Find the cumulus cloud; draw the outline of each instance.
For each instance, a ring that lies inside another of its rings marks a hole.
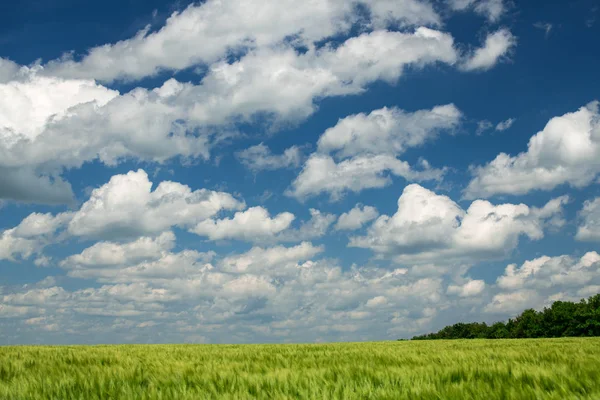
[[[447,293],[452,295],[456,295],[460,297],[469,297],[476,296],[482,293],[486,286],[484,280],[470,280],[465,283],[461,285],[457,285],[453,284],[448,286]]]
[[[539,308],[551,305],[552,302],[557,300],[576,301],[581,298],[597,294],[600,288],[600,255],[596,252],[588,252],[580,258],[568,256],[551,257],[545,256],[524,263],[520,266],[513,264],[507,266],[504,274],[498,278],[496,283],[500,291],[495,295],[490,303],[485,307],[485,311],[492,313],[514,313],[519,312],[526,308]]]
[[[0,114],[0,129],[3,139],[16,142],[20,139],[34,139],[41,134],[48,123],[59,121],[68,116],[69,109],[81,104],[92,103],[100,107],[104,106],[111,100],[118,96],[119,92],[108,89],[89,80],[73,80],[59,79],[52,77],[43,77],[33,74],[24,79],[0,84]]]
[[[442,131],[451,131],[459,125],[463,114],[452,104],[410,113],[396,108],[382,108],[367,114],[361,113],[343,118],[333,127],[326,130],[319,139],[317,151],[310,156],[299,175],[286,194],[302,199],[322,193],[329,193],[332,200],[337,200],[347,192],[359,192],[365,189],[383,187],[391,183],[391,175],[400,176],[415,181],[440,179],[445,171],[439,169],[431,168],[425,159],[420,161],[420,171],[395,157],[412,147],[417,147],[433,139]]]
[[[291,226],[296,218],[294,214],[287,212],[283,212],[272,217],[266,208],[260,207],[251,207],[245,211],[235,213],[234,218],[214,219],[209,219],[201,222],[191,229],[190,232],[207,237],[211,240],[225,240],[232,239],[253,242],[297,242],[319,238],[325,235],[336,219],[335,215],[324,213],[315,209],[310,209],[311,218],[307,221],[303,221],[297,229]]]
[[[337,46],[310,47],[307,52],[301,53],[290,44],[252,50],[233,62],[219,61],[209,66],[208,71],[199,84],[184,83],[171,79],[155,89],[137,88],[122,94],[99,85],[90,79],[53,77],[46,66],[24,70],[16,80],[1,84],[0,109],[0,169],[4,169],[7,182],[18,182],[20,176],[27,173],[41,182],[48,177],[52,178],[38,193],[23,195],[23,189],[16,188],[5,194],[6,198],[36,201],[66,188],[59,175],[66,168],[73,168],[96,159],[107,165],[114,165],[127,158],[160,162],[176,157],[208,159],[213,144],[235,133],[235,123],[252,120],[257,115],[267,116],[275,130],[279,123],[299,121],[311,115],[316,109],[315,100],[327,97],[362,93],[370,83],[380,80],[395,84],[407,66],[420,67],[438,62],[453,64],[457,58],[452,35],[420,26],[413,32],[404,33],[381,30],[365,33],[349,39]],[[70,93],[64,98],[55,98],[57,93]],[[52,197],[45,202],[57,202]]]
[[[338,200],[348,192],[358,192],[367,189],[387,187],[392,182],[391,175],[402,177],[409,181],[440,180],[444,173],[442,169],[431,168],[426,161],[422,160],[420,170],[415,170],[406,162],[389,155],[356,156],[337,163],[331,156],[315,153],[308,159],[299,175],[292,184],[291,188],[286,191],[287,195],[303,199],[323,193],[328,193],[332,201]]]
[[[298,262],[309,260],[325,250],[323,246],[315,246],[309,242],[302,242],[301,244],[291,247],[278,246],[269,248],[254,247],[247,253],[225,257],[220,264],[223,270],[231,272],[244,273],[256,273],[260,274],[264,273],[276,276],[282,276],[295,272],[289,268],[298,269]]]
[[[107,184],[93,190],[90,197],[73,216],[67,229],[71,235],[98,238],[108,237],[115,238],[123,238],[159,234],[173,226],[192,226],[215,215],[223,210],[237,210],[245,208],[245,204],[227,193],[200,189],[193,192],[189,186],[174,182],[162,181],[154,190],[146,172],[140,169],[136,172],[132,171],[126,174],[113,176]]]
[[[122,266],[147,260],[158,259],[166,252],[172,249],[175,244],[175,235],[169,231],[162,234],[156,237],[142,237],[132,242],[123,244],[112,242],[98,242],[86,249],[80,254],[70,256],[61,262],[60,265],[65,268],[86,268],[91,266],[98,267]]]
[[[170,233],[166,233],[155,239],[151,238],[141,238],[135,241],[127,243],[100,242],[78,254],[69,257],[59,264],[67,271],[67,275],[73,278],[88,279],[94,279],[103,283],[137,283],[160,282],[167,280],[173,280],[190,278],[204,270],[213,268],[210,263],[215,254],[211,252],[203,253],[192,250],[186,250],[176,253],[170,251],[174,245],[174,236]],[[131,250],[135,251],[132,255],[127,252]]]
[[[0,84],[13,80],[20,70],[20,66],[14,62],[8,59],[0,57]]]
[[[235,213],[234,218],[229,218],[217,220],[209,219],[201,222],[191,229],[190,231],[198,235],[205,236],[212,240],[236,239],[250,241],[269,239],[289,228],[295,217],[292,213],[286,212],[271,217],[267,210],[260,206],[250,208],[245,211]]]
[[[275,239],[279,241],[296,242],[320,238],[326,235],[331,226],[337,218],[337,215],[322,212],[319,210],[311,208],[309,210],[311,217],[308,221],[303,221],[298,228],[295,228],[287,230],[278,235]]]
[[[409,148],[421,146],[428,141],[433,140],[442,131],[450,131],[458,126],[463,115],[453,104],[449,104],[415,112],[407,112],[398,108],[384,108],[373,111],[369,114],[361,113],[349,116],[339,120],[335,126],[326,130],[318,140],[318,151],[324,153],[334,153],[339,158],[368,154],[387,154],[398,155],[404,152]]]
[[[149,26],[140,31],[132,38],[115,43],[92,48],[80,61],[76,61],[68,54],[44,66],[50,74],[69,77],[88,78],[109,81],[117,79],[134,80],[153,75],[163,70],[181,70],[199,64],[211,64],[225,57],[228,53],[250,49],[272,47],[291,37],[301,44],[310,46],[314,43],[348,30],[356,20],[355,6],[362,3],[371,13],[374,27],[383,28],[389,23],[399,23],[403,25],[437,25],[441,21],[429,3],[415,0],[392,1],[388,0],[370,0],[366,1],[310,0],[298,8],[293,1],[229,0],[224,1],[210,0],[197,5],[191,5],[182,11],[173,13],[159,31],[149,33]]]
[[[253,172],[257,172],[265,170],[274,170],[291,167],[298,167],[300,164],[303,157],[301,149],[299,146],[293,146],[287,149],[280,155],[274,155],[267,146],[261,143],[236,153],[236,156],[240,161],[244,165]]]
[[[462,63],[461,68],[466,71],[483,70],[488,70],[497,64],[516,44],[516,39],[508,29],[501,29],[488,35],[486,39],[483,47],[477,49],[466,59]]]
[[[483,260],[503,258],[512,252],[517,246],[520,237],[524,235],[533,240],[540,240],[544,235],[544,228],[548,220],[562,212],[562,206],[568,198],[555,199],[542,209],[529,207],[523,204],[505,204],[495,205],[487,201],[475,200],[466,211],[448,197],[437,194],[416,184],[411,184],[405,188],[398,201],[398,210],[392,217],[384,215],[378,218],[368,230],[366,236],[351,238],[349,246],[367,248],[382,256],[392,256],[399,263],[443,263],[456,262],[472,263]]]
[[[368,206],[362,206],[358,203],[353,209],[346,213],[343,213],[339,218],[334,228],[339,231],[344,230],[356,230],[361,228],[364,224],[373,220],[379,216],[378,210],[374,207]]]
[[[41,329],[33,318],[46,318],[47,322],[70,327],[62,330],[62,335],[112,333],[121,338],[122,328],[153,324],[156,332],[164,332],[170,340],[181,339],[188,332],[196,332],[211,341],[254,341],[270,338],[274,340],[316,340],[320,338],[373,338],[373,331],[381,339],[416,334],[430,326],[450,299],[442,279],[410,276],[404,269],[391,270],[363,267],[344,270],[329,260],[313,260],[323,251],[323,247],[306,242],[293,247],[253,248],[246,253],[230,255],[212,264],[202,260],[199,254],[186,250],[179,253],[165,252],[158,258],[115,268],[102,259],[98,265],[90,264],[69,270],[70,276],[94,278],[104,286],[68,291],[58,286],[25,288],[0,295],[0,318],[9,315],[20,318],[27,327],[24,332],[35,332],[39,335]],[[449,295],[458,299],[451,300],[458,309],[464,308],[461,296]],[[84,314],[86,319],[76,318]]]
[[[59,239],[56,234],[58,230],[64,228],[71,218],[72,214],[67,212],[59,214],[55,216],[49,213],[45,214],[37,213],[33,213],[22,220],[20,224],[15,227],[10,229],[6,229],[0,233],[0,260],[7,260],[12,261],[29,259],[32,255],[37,254],[43,259],[41,252],[43,248]]]
[[[487,197],[498,194],[524,194],[533,190],[550,190],[565,183],[578,188],[591,184],[600,172],[600,124],[599,103],[595,101],[581,108],[577,111],[552,118],[543,129],[530,139],[527,150],[515,156],[501,153],[487,165],[471,168],[474,176],[465,191],[465,196],[472,199],[478,196]]]
[[[582,241],[600,242],[600,197],[585,202],[583,208],[580,212],[580,216],[581,222],[577,230],[576,239]]]

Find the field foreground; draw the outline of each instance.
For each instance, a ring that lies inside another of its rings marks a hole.
[[[481,340],[460,341],[394,342],[308,345],[144,345],[45,347],[0,347],[0,399],[195,399],[212,398],[243,399],[247,398],[378,399],[600,399],[600,339],[590,338],[568,339],[510,340],[493,341]]]

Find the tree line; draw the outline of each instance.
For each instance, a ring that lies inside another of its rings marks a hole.
[[[527,309],[514,319],[510,319],[506,322],[497,322],[491,325],[484,323],[458,323],[444,328],[438,332],[413,337],[412,340],[459,339],[496,339],[529,338],[577,337],[592,336],[600,336],[600,294],[584,299],[579,302],[557,301],[540,312],[533,309]]]

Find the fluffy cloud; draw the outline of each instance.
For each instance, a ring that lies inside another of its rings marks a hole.
[[[20,318],[25,327],[23,332],[41,334],[40,323],[55,324],[60,327],[61,334],[72,339],[74,334],[84,334],[92,340],[90,335],[112,333],[125,341],[123,333],[131,334],[131,330],[119,328],[152,325],[156,334],[167,334],[169,339],[182,341],[187,332],[200,333],[210,341],[243,342],[267,339],[291,341],[339,338],[350,339],[373,338],[373,331],[380,339],[411,335],[426,330],[451,301],[457,309],[464,309],[461,296],[446,295],[447,289],[440,278],[413,277],[404,269],[392,270],[363,267],[345,271],[333,262],[311,260],[324,250],[306,242],[293,247],[254,248],[245,253],[226,257],[213,265],[204,263],[199,255],[186,250],[180,253],[165,252],[159,258],[116,268],[102,260],[98,265],[89,264],[69,271],[70,276],[96,279],[105,286],[69,291],[57,286],[25,288],[0,295],[0,315]],[[466,290],[470,295],[475,296],[474,290]]]
[[[555,199],[542,209],[531,208],[523,204],[507,204],[495,205],[483,200],[475,200],[466,211],[448,197],[439,195],[416,184],[411,184],[405,188],[398,201],[398,211],[392,216],[381,216],[370,227],[366,236],[351,238],[350,246],[368,248],[380,255],[393,256],[398,263],[436,263],[461,262],[472,263],[477,261],[504,257],[515,249],[521,236],[525,235],[532,240],[540,240],[544,234],[543,229],[547,221],[560,213],[566,198]]]
[[[173,13],[160,30],[149,34],[149,27],[142,30],[130,39],[90,49],[80,62],[72,60],[69,55],[49,63],[46,68],[50,74],[70,77],[89,78],[110,81],[117,79],[133,80],[156,74],[162,70],[180,70],[199,64],[210,64],[225,57],[229,53],[246,49],[271,47],[292,36],[300,43],[310,46],[315,42],[348,30],[356,19],[355,6],[360,3],[366,6],[371,12],[374,27],[384,27],[388,23],[400,23],[404,25],[439,24],[439,17],[428,3],[415,0],[392,1],[386,0],[351,1],[327,0],[310,0],[299,7],[291,0],[275,1],[247,0],[210,0],[197,5],[192,5],[181,12]]]
[[[154,190],[146,172],[140,169],[136,172],[113,176],[108,183],[94,190],[89,198],[74,215],[68,226],[68,231],[71,235],[91,237],[108,237],[119,238],[158,234],[175,226],[192,226],[217,214],[222,210],[236,210],[245,208],[245,204],[234,198],[230,194],[202,189],[193,191],[187,186],[176,182],[162,181]]]
[[[245,211],[235,213],[234,217],[218,220],[209,219],[201,222],[190,230],[197,235],[205,236],[212,240],[234,239],[250,241],[265,240],[272,238],[276,235],[289,228],[295,217],[292,213],[285,212],[277,215],[272,218],[267,210],[261,207],[252,207]]]
[[[332,214],[324,213],[316,209],[309,209],[311,217],[308,221],[303,221],[299,227],[287,230],[278,235],[275,239],[279,241],[296,242],[320,238],[327,234],[330,227],[338,217]]]
[[[292,223],[296,218],[294,214],[288,212],[284,212],[272,217],[267,210],[262,207],[253,207],[243,212],[238,212],[231,218],[215,220],[211,219],[203,221],[189,231],[198,235],[207,237],[211,240],[222,240],[233,239],[251,242],[299,242],[319,238],[325,235],[336,219],[335,215],[323,213],[315,209],[310,209],[311,218],[307,221],[303,221],[298,228],[293,228]]]
[[[86,249],[80,254],[74,255],[67,258],[61,262],[61,266],[65,268],[79,268],[121,266],[139,262],[146,260],[158,259],[166,252],[173,248],[175,243],[175,235],[171,232],[166,232],[156,237],[142,237],[132,242],[124,244],[109,242],[98,242]]]
[[[47,67],[39,67],[24,70],[15,81],[1,84],[0,109],[0,169],[5,172],[3,196],[11,199],[52,203],[60,201],[59,192],[71,194],[66,183],[59,178],[63,168],[73,168],[96,159],[108,165],[114,165],[126,158],[161,162],[179,156],[186,158],[208,158],[211,145],[234,133],[235,122],[250,121],[258,114],[266,116],[274,122],[273,129],[277,129],[278,123],[303,120],[316,110],[315,101],[320,98],[362,93],[371,82],[382,80],[394,84],[407,66],[421,67],[439,62],[454,64],[457,58],[452,37],[448,34],[422,27],[411,33],[375,31],[351,38],[336,47],[329,45],[317,49],[313,47],[301,54],[289,44],[252,50],[234,62],[221,61],[211,65],[199,85],[184,83],[171,79],[156,89],[137,88],[124,94],[102,87],[91,80],[53,77]],[[29,193],[17,183],[24,174],[43,185]],[[54,98],[63,92],[70,93],[64,98]]]
[[[369,114],[360,113],[343,118],[333,127],[326,130],[318,141],[318,151],[324,153],[335,153],[338,158],[344,158],[357,155],[372,154],[387,154],[398,155],[404,153],[408,148],[422,146],[426,141],[434,139],[440,131],[453,129],[457,127],[463,115],[453,104],[449,104],[426,110],[419,110],[412,113],[396,108],[384,108],[373,111]]]
[[[0,84],[13,80],[18,73],[20,68],[19,65],[10,60],[0,57]]]
[[[356,156],[338,163],[330,156],[315,153],[308,159],[299,175],[294,181],[291,188],[286,192],[287,195],[302,199],[317,195],[321,193],[329,193],[332,201],[339,200],[346,192],[359,192],[366,189],[387,187],[392,181],[390,175],[400,176],[410,181],[440,180],[444,173],[443,170],[431,168],[427,162],[422,160],[421,164],[422,170],[415,170],[406,162],[389,155],[361,156]]]
[[[452,104],[411,113],[395,108],[385,108],[373,111],[369,115],[363,113],[349,116],[340,120],[335,126],[325,131],[318,141],[318,149],[309,158],[286,194],[302,199],[325,192],[330,194],[332,200],[337,200],[347,192],[358,192],[364,189],[383,187],[391,183],[391,175],[399,176],[415,181],[440,179],[445,171],[431,168],[425,160],[420,161],[421,170],[414,169],[407,163],[396,158],[409,148],[423,145],[427,141],[433,139],[440,131],[456,129],[463,114]],[[334,157],[341,161],[336,162]]]
[[[16,142],[27,139],[32,140],[41,134],[48,123],[57,122],[67,117],[70,109],[78,105],[89,103],[102,107],[120,94],[116,91],[110,90],[89,80],[69,80],[37,76],[36,74],[31,74],[27,79],[7,82],[0,85],[0,116],[0,131],[3,141]]]
[[[0,196],[14,200],[47,203],[67,202],[73,200],[70,185],[58,176],[64,168],[79,167],[85,162],[97,159],[106,164],[113,165],[126,157],[160,162],[178,155],[186,157],[208,157],[207,136],[185,134],[196,129],[185,122],[177,122],[185,119],[184,107],[175,103],[174,97],[181,85],[169,81],[157,90],[136,89],[123,95],[86,80],[68,80],[52,77],[39,77],[39,72],[30,71],[19,80],[0,85],[0,92],[5,93],[0,98],[0,168],[4,184]]]
[[[194,107],[189,113],[190,119],[207,124],[222,124],[231,120],[232,115],[247,121],[258,112],[274,117],[275,121],[297,121],[307,117],[315,111],[314,99],[362,93],[370,83],[381,80],[390,83],[396,83],[408,66],[418,68],[437,63],[454,64],[458,57],[452,36],[442,32],[422,27],[412,32],[375,31],[351,38],[336,47],[328,45],[318,49],[312,49],[302,54],[288,46],[252,51],[234,63],[220,62],[212,65],[200,85],[192,87],[184,96],[193,100]]]
[[[300,147],[296,146],[293,146],[287,149],[280,155],[273,155],[268,147],[262,143],[258,144],[235,154],[240,161],[240,162],[252,171],[257,172],[264,170],[273,170],[291,167],[298,167],[300,164],[303,157]]]
[[[527,151],[514,156],[502,152],[487,165],[472,168],[474,177],[465,190],[465,196],[469,198],[480,196],[486,197],[498,194],[523,194],[533,190],[550,190],[562,184],[568,184],[575,187],[583,187],[591,183],[600,172],[600,124],[599,103],[595,101],[575,112],[552,118],[543,129],[530,139]]]
[[[568,256],[551,257],[545,256],[523,263],[520,267],[514,264],[507,266],[505,273],[497,279],[497,285],[500,291],[485,308],[488,313],[514,313],[519,312],[526,308],[538,308],[551,305],[552,301],[561,300],[576,301],[580,299],[597,293],[600,288],[600,255],[596,252],[590,252],[578,259]]]
[[[5,260],[14,261],[18,259],[24,260],[29,258],[34,254],[40,254],[44,247],[59,239],[56,235],[57,231],[66,226],[72,215],[71,213],[62,213],[55,216],[51,214],[33,213],[21,221],[19,225],[13,228],[4,230],[0,234],[0,260]],[[39,261],[43,265],[43,257]]]
[[[297,269],[299,262],[308,260],[324,251],[324,246],[315,246],[308,242],[304,242],[294,247],[286,247],[280,246],[269,248],[254,247],[246,253],[227,257],[222,260],[221,265],[222,269],[229,272],[246,273],[264,273],[276,276],[280,276],[290,273],[289,268]]]
[[[56,124],[67,117],[74,107],[84,104],[102,107],[119,94],[96,84],[92,81],[78,80],[68,80],[40,77],[25,71],[20,79],[16,80],[3,79],[0,75],[0,155],[2,155],[0,163],[0,198],[26,202],[35,202],[51,204],[72,202],[73,196],[70,184],[64,181],[53,173],[42,175],[34,170],[39,162],[34,160],[38,156],[45,159],[44,151],[48,150],[52,158],[51,148],[46,149],[38,148],[25,156],[22,151],[38,139],[49,124]],[[7,61],[0,61],[0,70],[6,69]]]
[[[483,47],[476,49],[470,57],[465,60],[461,66],[462,69],[466,71],[481,70],[488,70],[497,64],[499,60],[509,52],[516,44],[516,39],[508,29],[501,29],[488,35],[486,39]]]
[[[104,259],[98,256],[98,249],[93,247],[85,250],[81,254],[72,256],[67,259],[60,265],[67,270],[67,275],[73,278],[88,279],[94,279],[103,283],[161,283],[169,280],[173,282],[184,279],[192,279],[203,271],[212,269],[210,262],[214,256],[213,252],[203,253],[191,250],[187,250],[177,253],[169,252],[164,244],[142,243],[147,246],[154,246],[155,252],[139,253],[135,256],[113,257],[104,254]],[[146,237],[135,242],[124,244],[105,242],[99,244],[103,250],[110,248],[120,254],[132,247],[139,250],[141,240],[149,241]],[[91,252],[96,258],[90,257]]]
[[[581,223],[577,230],[576,239],[582,241],[600,241],[600,198],[596,198],[585,202],[583,208],[580,213]]]
[[[448,288],[447,293],[452,295],[456,295],[460,297],[469,297],[476,296],[482,293],[486,286],[484,280],[471,280],[461,285],[449,285]]]
[[[339,218],[335,226],[335,230],[354,230],[359,229],[366,223],[373,220],[379,216],[378,210],[374,207],[368,206],[362,206],[357,204],[353,209],[346,213],[343,213]]]

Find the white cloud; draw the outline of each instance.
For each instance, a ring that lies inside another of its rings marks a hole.
[[[486,39],[483,47],[476,49],[470,57],[463,61],[461,68],[466,71],[483,70],[488,70],[497,64],[502,57],[506,56],[509,51],[516,45],[516,39],[508,29],[501,29],[488,35]]]
[[[581,223],[577,230],[576,239],[582,241],[593,241],[600,242],[600,197],[585,202],[583,208],[580,212]]]
[[[339,218],[335,227],[336,230],[356,230],[361,228],[366,223],[373,220],[379,216],[378,210],[374,207],[368,206],[362,206],[362,209],[360,204],[357,204],[353,209],[346,213],[343,213]]]
[[[354,12],[357,1],[321,0],[309,0],[300,7],[292,0],[275,1],[249,0],[210,0],[200,4],[190,6],[181,12],[172,14],[161,29],[150,34],[147,27],[129,39],[113,44],[108,44],[90,49],[80,62],[72,60],[69,55],[49,63],[45,68],[50,74],[72,77],[97,79],[107,81],[118,79],[134,80],[157,74],[161,70],[181,70],[199,64],[211,64],[223,58],[231,52],[275,46],[290,37],[310,47],[315,42],[348,30],[357,17]],[[370,0],[362,2],[372,13],[375,27],[383,27],[390,22],[399,22],[404,25],[435,25],[439,23],[439,17],[428,3],[414,0],[393,1],[387,0]]]
[[[589,252],[578,259],[568,256],[551,257],[545,256],[523,263],[520,267],[514,264],[507,266],[504,275],[497,278],[497,285],[500,290],[484,310],[491,313],[510,313],[519,312],[526,308],[539,308],[550,305],[556,300],[576,301],[583,297],[594,294],[600,283],[600,254],[593,252]]]
[[[45,127],[50,123],[56,122],[68,116],[70,108],[90,102],[100,108],[119,95],[117,91],[107,89],[90,80],[69,80],[45,77],[32,74],[25,79],[0,84],[0,127],[0,133],[4,141],[15,142],[22,140],[33,140],[43,132]]]
[[[484,166],[479,166],[472,169],[474,177],[465,190],[466,198],[486,197],[498,194],[510,194],[515,195],[524,194],[532,190],[550,190],[562,184],[568,184],[574,187],[583,187],[592,183],[600,171],[600,125],[599,102],[593,102],[575,112],[552,118],[543,129],[530,139],[527,151],[514,156],[502,152],[491,162]]]
[[[475,6],[475,11],[478,13],[487,17],[489,21],[493,22],[497,22],[504,13],[505,11],[505,7],[504,0],[480,0]]]
[[[290,268],[299,268],[298,263],[310,259],[324,251],[324,246],[315,246],[308,242],[303,242],[295,247],[288,247],[278,246],[270,248],[253,247],[251,250],[243,254],[227,257],[222,260],[221,266],[224,271],[240,273],[265,273],[274,276],[279,276],[289,274],[294,271],[289,271]]]
[[[359,192],[365,189],[385,187],[391,183],[391,175],[400,176],[410,181],[439,180],[444,175],[444,170],[432,168],[426,160],[420,159],[420,170],[415,169],[406,162],[395,158],[409,148],[423,145],[426,141],[434,139],[440,131],[451,130],[459,125],[462,114],[452,103],[427,110],[421,110],[411,113],[395,108],[384,108],[374,111],[369,114],[359,113],[339,120],[335,126],[326,130],[319,139],[317,151],[309,157],[300,173],[285,194],[301,199],[328,192],[332,200],[339,200],[346,192]]]
[[[141,323],[154,325],[155,332],[173,341],[182,333],[193,331],[213,341],[256,341],[260,339],[313,340],[319,338],[356,339],[373,337],[373,331],[379,340],[418,333],[430,325],[442,309],[446,308],[449,300],[442,279],[411,277],[406,271],[361,267],[345,271],[335,264],[327,261],[311,261],[324,250],[307,242],[293,247],[254,248],[243,254],[229,256],[212,266],[184,254],[194,252],[166,253],[159,259],[129,266],[87,265],[85,269],[70,270],[70,276],[94,278],[107,284],[101,287],[82,289],[70,292],[60,287],[29,288],[0,296],[0,316],[18,316],[27,327],[23,332],[42,335],[39,323],[43,317],[48,323],[71,327],[61,333],[72,339],[73,335],[112,334],[123,340],[123,333],[135,336],[135,332],[130,329]],[[460,310],[461,298],[452,302]],[[83,320],[77,315],[86,315]]]
[[[298,167],[300,164],[303,157],[300,146],[293,146],[287,149],[280,155],[274,155],[267,146],[261,143],[236,153],[236,155],[240,162],[253,172],[257,172],[265,170],[274,170],[291,167]]]
[[[9,229],[3,231],[0,235],[0,260],[8,260],[13,261],[18,258],[25,259],[29,258],[40,246],[38,242],[34,240],[18,237],[14,235],[14,229]]]
[[[339,200],[346,192],[359,192],[366,189],[387,187],[392,181],[390,175],[400,176],[410,181],[440,180],[445,171],[431,168],[427,162],[422,160],[422,170],[415,170],[406,162],[389,155],[361,156],[356,156],[337,163],[332,157],[315,153],[308,159],[299,175],[285,194],[299,199],[303,199],[323,193],[329,193],[332,201]]]
[[[230,194],[202,189],[192,191],[190,187],[176,182],[162,181],[154,190],[146,172],[140,169],[136,172],[113,176],[108,183],[94,190],[89,198],[74,215],[68,227],[69,233],[76,236],[121,238],[158,234],[175,226],[188,227],[213,216],[223,210],[236,210],[245,208],[245,204],[234,198]]]
[[[14,261],[18,259],[24,260],[29,258],[34,254],[40,255],[44,247],[52,243],[58,239],[55,234],[58,230],[66,226],[72,215],[71,213],[62,213],[55,216],[51,214],[33,213],[21,221],[19,225],[13,228],[4,230],[0,234],[0,260],[5,260]]]
[[[439,195],[416,184],[411,184],[405,188],[399,199],[397,212],[391,217],[385,215],[378,218],[369,229],[365,237],[352,237],[349,246],[368,248],[380,255],[394,257],[398,263],[449,263],[456,262],[473,263],[481,260],[503,258],[510,254],[517,246],[520,237],[524,235],[533,240],[540,240],[544,235],[543,229],[548,219],[560,214],[562,210],[561,205],[568,200],[564,198],[554,200],[542,209],[531,208],[523,204],[507,204],[495,205],[483,200],[475,200],[466,211],[448,197]]]
[[[516,120],[517,119],[511,118],[508,119],[497,124],[495,128],[496,131],[504,131],[510,129]]]
[[[0,99],[0,168],[6,178],[2,195],[9,199],[54,203],[73,198],[68,184],[60,179],[60,173],[66,168],[75,168],[96,159],[107,165],[114,165],[127,158],[160,162],[179,156],[186,158],[208,158],[212,144],[235,133],[234,124],[241,121],[251,122],[258,113],[271,119],[273,131],[281,124],[302,120],[315,112],[315,100],[327,97],[362,93],[370,83],[380,80],[395,84],[407,66],[421,67],[439,62],[453,64],[457,58],[452,37],[448,34],[422,27],[411,33],[375,31],[351,38],[337,47],[329,45],[316,49],[312,47],[302,55],[290,45],[252,50],[233,63],[222,61],[212,64],[200,84],[182,83],[171,78],[160,87],[150,90],[139,87],[123,95],[103,87],[90,80],[43,76],[48,70],[38,67],[24,70],[17,80],[0,85],[7,94]],[[18,184],[24,175],[32,185]],[[69,93],[65,100],[56,94]],[[6,100],[15,97],[17,102]]]
[[[471,8],[477,13],[486,17],[491,22],[497,22],[506,10],[506,7],[503,0],[449,0],[448,3],[451,9],[458,11],[466,10]]]
[[[427,110],[419,110],[412,113],[396,108],[384,108],[373,111],[369,114],[362,113],[349,116],[339,120],[335,126],[326,130],[318,141],[318,151],[324,153],[335,153],[337,157],[342,158],[364,154],[387,154],[398,155],[404,153],[408,148],[422,146],[426,141],[434,139],[440,131],[451,130],[457,127],[460,122],[462,114],[452,103]]]
[[[267,210],[261,207],[252,207],[245,211],[235,213],[234,217],[225,219],[215,220],[209,219],[201,222],[189,230],[198,235],[207,237],[211,240],[236,239],[250,241],[256,241],[267,240],[289,228],[296,216],[288,212],[280,213],[272,218]]]
[[[98,252],[92,247],[81,254],[72,256],[67,259],[60,265],[68,270],[67,275],[73,278],[88,279],[94,279],[103,283],[159,283],[168,280],[175,282],[184,279],[193,279],[196,275],[212,268],[209,263],[214,256],[213,252],[203,253],[191,250],[186,250],[178,253],[174,253],[159,248],[153,253],[140,254],[136,257],[129,257],[125,254],[125,259],[120,262],[114,258],[89,257],[89,251]],[[132,246],[139,247],[139,243],[135,242],[121,245],[116,243],[102,243],[105,249],[109,246],[113,247],[120,253]]]
[[[12,61],[11,60],[0,57],[0,84],[13,80],[18,73],[20,68],[20,66]]]
[[[175,235],[169,231],[162,234],[155,238],[149,237],[142,237],[132,242],[124,244],[109,242],[98,242],[86,249],[80,254],[71,256],[62,261],[60,265],[65,268],[76,268],[122,266],[147,260],[159,259],[164,253],[172,249],[175,244]]]
[[[190,230],[190,232],[207,237],[211,240],[222,240],[233,239],[251,242],[269,243],[278,242],[299,242],[319,238],[325,235],[337,217],[332,214],[323,213],[315,209],[309,209],[311,216],[309,220],[301,222],[300,226],[295,229],[292,225],[296,218],[294,214],[285,211],[272,218],[266,209],[262,207],[252,207],[245,211],[236,213],[232,218],[204,220]]]
[[[220,62],[211,66],[201,85],[196,86],[184,97],[192,99],[194,107],[189,113],[190,119],[207,124],[223,124],[235,116],[247,121],[258,112],[274,117],[275,121],[297,121],[306,118],[315,111],[314,101],[319,98],[363,93],[368,84],[380,80],[395,84],[409,65],[418,68],[437,63],[455,64],[457,55],[452,35],[422,27],[410,33],[375,31],[351,38],[335,48],[330,45],[301,54],[288,46],[252,51],[234,63]]]
[[[461,285],[449,285],[448,288],[447,293],[452,295],[456,295],[460,297],[470,297],[480,295],[484,290],[486,286],[484,280],[470,280],[465,283]]]

